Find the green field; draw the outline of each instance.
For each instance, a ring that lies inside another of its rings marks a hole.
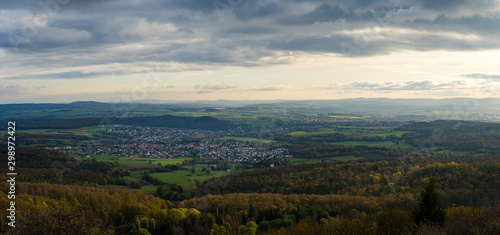
[[[402,143],[397,144],[392,142],[393,141],[345,141],[341,142],[335,142],[331,144],[340,144],[350,146],[360,146],[379,147],[393,148],[410,149],[414,147],[410,145]]]
[[[292,158],[290,159],[290,163],[294,165],[297,164],[312,163],[324,161],[344,161],[359,160],[366,159],[363,157],[357,157],[349,155],[350,156],[342,156],[326,158],[318,159],[300,158]]]
[[[340,157],[335,157],[327,158],[327,160],[340,161],[350,161],[366,159],[367,158],[362,157],[348,156],[338,156]]]
[[[294,137],[298,136],[302,136],[313,135],[311,132],[297,131],[289,133],[286,135],[294,136]]]
[[[145,192],[150,193],[152,194],[156,192],[156,190],[157,186],[156,186],[150,185],[152,186],[142,186],[140,190]]]
[[[238,137],[233,137],[227,136],[220,139],[230,139],[240,141],[252,142],[267,143],[272,143],[276,142],[275,140],[261,139],[256,138]]]
[[[179,170],[172,172],[164,172],[150,173],[151,176],[164,182],[178,184],[184,188],[183,196],[189,197],[191,193],[192,189],[196,187],[195,180],[202,182],[213,177],[225,176],[229,174],[229,172],[225,170],[221,170],[213,171],[211,175],[208,174],[202,171],[202,164],[196,164],[194,174],[189,170]],[[157,162],[163,165],[170,164],[180,164],[185,160],[192,159],[190,158],[153,159],[147,158],[136,158],[101,155],[96,155],[88,158],[93,158],[99,161],[111,162],[118,161],[122,167],[124,167],[132,171],[130,176],[124,177],[129,180],[141,180],[143,175],[146,170],[145,168],[156,167]],[[140,190],[147,192],[154,192],[157,186],[150,185],[148,186],[142,186]],[[191,166],[183,166],[188,169],[191,169]]]
[[[98,161],[113,162],[116,161],[111,159],[121,158],[119,156],[103,155],[92,155],[94,156],[86,157],[88,159],[96,159]]]
[[[290,163],[294,165],[296,164],[311,163],[319,162],[322,160],[318,159],[314,159],[302,158],[291,158],[290,161]]]
[[[133,179],[137,180],[141,180],[143,174],[145,170],[135,170],[137,171],[132,171],[130,177]]]
[[[136,190],[140,190],[145,192],[150,193],[152,194],[156,192],[156,190],[157,186],[149,185],[147,186],[143,186],[139,189]],[[123,188],[130,188],[127,186],[119,185],[115,185],[110,184],[106,185],[106,187]]]
[[[330,128],[319,128],[318,131],[309,132],[301,131],[297,131],[286,134],[293,137],[307,136],[320,135],[326,135],[340,133],[338,134],[343,134],[349,136],[370,137],[374,137],[376,136],[384,138],[390,135],[394,135],[400,137],[406,132],[392,130],[392,128],[382,127],[359,127],[345,126],[338,128],[334,129]]]
[[[169,183],[173,183],[178,184],[183,187],[184,192],[182,193],[186,196],[190,196],[192,190],[196,187],[195,180],[202,182],[210,178],[228,175],[229,173],[228,171],[224,170],[213,171],[211,175],[209,175],[201,170],[202,169],[201,165],[196,165],[194,174],[189,170],[180,170],[173,172],[162,172],[149,174],[152,176],[164,182]],[[185,168],[190,168],[189,166]]]
[[[72,130],[68,131],[77,134],[82,134],[91,136],[92,135],[94,131],[104,129],[103,127],[89,126],[91,127],[84,127],[77,129]]]
[[[95,130],[104,129],[101,127],[90,126],[88,127],[84,127],[77,129],[35,129],[17,130],[18,133],[35,134],[58,135],[56,134],[69,134],[84,135],[91,136]]]
[[[19,133],[34,134],[57,134],[63,132],[65,132],[58,129],[28,129],[24,130],[20,129],[16,131]]]
[[[163,159],[159,160],[155,160],[154,159],[153,164],[157,165],[155,164],[161,163],[162,165],[171,164],[180,164],[185,160],[189,160],[192,158],[183,157],[179,157],[177,158]]]
[[[163,165],[172,164],[181,164],[184,160],[188,160],[192,158],[182,157],[166,159],[143,158],[125,157],[118,156],[104,155],[95,155],[88,158],[94,158],[99,161],[103,161],[110,162],[118,161],[121,164],[145,165],[158,165],[156,164],[160,163]]]
[[[125,179],[133,181],[140,181],[144,182],[146,181],[142,181],[142,174],[143,174],[145,170],[140,170],[138,171],[133,171],[131,172],[131,176],[128,176],[124,177]],[[159,186],[151,185],[143,185],[140,189],[140,190],[145,192],[152,193],[156,192],[156,188]],[[128,186],[114,185],[108,185],[111,186],[121,188],[128,188]]]

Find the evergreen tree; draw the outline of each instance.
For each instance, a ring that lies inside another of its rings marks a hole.
[[[436,187],[435,183],[433,179],[424,179],[425,183],[424,187],[421,191],[419,201],[417,208],[413,212],[413,217],[417,225],[428,224],[436,224],[441,225],[444,223],[446,211],[441,202],[440,195]]]

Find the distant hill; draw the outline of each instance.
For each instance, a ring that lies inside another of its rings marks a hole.
[[[355,98],[351,99],[325,100],[274,100],[232,101],[227,100],[209,101],[139,101],[132,103],[106,103],[90,101],[80,101],[66,104],[56,103],[44,103],[36,104],[32,103],[20,104],[0,104],[0,117],[61,118],[95,117],[101,115],[117,115],[136,114],[140,115],[145,112],[152,112],[159,110],[164,110],[170,113],[190,111],[201,112],[207,109],[222,108],[236,112],[245,112],[263,109],[292,114],[344,114],[376,117],[393,118],[399,120],[423,120],[427,121],[441,119],[498,121],[498,118],[491,115],[500,115],[500,98],[492,98],[475,99],[467,98],[433,99],[400,99],[378,98]]]
[[[16,119],[16,127],[19,129],[74,129],[86,126],[109,124],[113,124],[132,125],[152,127],[165,127],[174,128],[193,129],[216,130],[221,130],[230,128],[233,124],[227,121],[223,121],[215,118],[206,116],[202,117],[191,117],[181,116],[163,115],[165,116],[143,117],[115,118],[84,118],[62,119],[44,119],[36,118]]]
[[[211,117],[206,116],[198,117],[189,117],[181,116],[163,115],[165,116],[147,117],[119,118],[112,119],[112,121],[121,124],[134,125],[154,127],[168,127],[175,128],[196,129],[217,130],[230,128],[233,125],[230,122],[221,120]]]
[[[432,114],[435,112],[440,113],[449,112],[443,115],[453,117],[449,113],[460,116],[459,119],[464,119],[468,113],[500,114],[500,99],[496,98],[475,99],[467,98],[433,99],[400,99],[378,98],[355,98],[351,99],[327,100],[306,100],[284,101],[269,103],[260,103],[250,104],[242,107],[249,108],[257,107],[268,108],[282,108],[289,112],[302,113],[333,113],[356,114],[398,115]]]
[[[417,122],[404,126],[395,129],[399,131],[410,131],[401,137],[407,143],[419,148],[426,148],[439,147],[455,151],[463,151],[472,152],[477,154],[490,155],[500,154],[500,124],[495,123],[460,121],[446,120],[439,120],[430,122]]]
[[[71,109],[75,108],[98,109],[119,109],[124,107],[131,108],[157,108],[182,107],[181,105],[171,104],[153,104],[131,103],[107,103],[91,101],[76,101],[78,102],[66,103],[30,103],[8,104],[0,104],[0,112],[14,111],[19,110],[33,110],[56,109]]]
[[[500,124],[496,123],[473,122],[469,121],[443,120],[438,120],[430,122],[417,122],[404,126],[396,128],[396,130],[405,131],[413,131],[430,135],[432,135],[437,129],[442,130],[443,133],[473,133],[492,132],[490,131],[496,132],[500,131]]]

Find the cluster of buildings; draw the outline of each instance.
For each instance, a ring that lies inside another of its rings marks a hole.
[[[148,142],[162,140],[171,139],[175,139],[192,138],[202,133],[196,130],[173,129],[161,128],[144,127],[138,126],[114,125],[109,126],[102,126],[105,128],[94,131],[96,133],[117,135],[131,138],[135,141],[144,142]]]
[[[113,144],[104,143],[83,147],[79,149],[81,155],[106,155],[149,158],[195,157],[199,157],[209,160],[227,160],[232,162],[253,161],[276,159],[290,157],[287,149],[276,144],[247,141],[238,141],[230,139],[221,139],[211,138],[204,140],[198,137],[208,135],[204,131],[200,130],[173,129],[171,128],[156,128],[135,126],[117,125],[110,125],[93,132],[100,134],[117,137]],[[264,132],[273,131],[268,128]],[[255,128],[253,125],[247,128]],[[257,129],[252,131],[261,132]],[[190,139],[194,141],[184,141]],[[285,131],[281,129],[277,131]]]
[[[188,157],[201,157],[207,160],[226,160],[232,162],[254,161],[276,159],[290,157],[287,149],[282,147],[270,144],[251,142],[245,142],[230,140],[213,140],[209,141],[204,141],[188,143],[177,143],[159,144],[148,142],[122,144],[110,146],[101,146],[86,148],[82,148],[80,154],[85,155],[109,155],[134,157],[157,158]]]

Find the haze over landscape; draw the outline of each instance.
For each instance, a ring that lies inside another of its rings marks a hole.
[[[0,61],[1,65],[0,103],[47,102],[67,102],[85,100],[112,102],[126,102],[152,99],[157,100],[297,100],[338,99],[362,97],[413,98],[442,98],[461,97],[472,98],[499,97],[500,59],[499,2],[488,0],[435,1],[431,0],[335,1],[297,1],[275,0],[243,1],[204,0],[148,1],[122,0],[88,1],[84,0],[46,1],[21,1],[7,0],[0,3]]]

